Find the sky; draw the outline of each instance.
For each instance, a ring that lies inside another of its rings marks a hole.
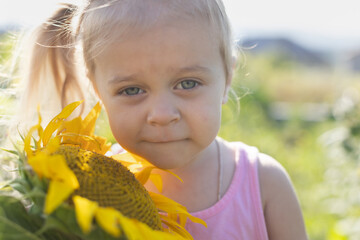
[[[360,47],[360,0],[224,0],[226,5],[228,14],[233,24],[235,30],[240,37],[248,35],[274,35],[274,34],[290,36],[296,40],[308,42],[315,42],[319,45],[323,44],[324,46],[333,44],[336,45],[350,45]]]
[[[325,48],[333,46],[344,48],[352,48],[356,47],[360,49],[360,0],[223,0],[233,27],[236,37],[240,39],[242,38],[256,36],[285,36],[291,38],[296,41],[306,44]],[[51,11],[55,9],[59,0],[0,0],[0,26],[9,23],[19,23],[23,26],[31,26],[40,22],[46,18]],[[62,0],[75,2],[80,0]]]

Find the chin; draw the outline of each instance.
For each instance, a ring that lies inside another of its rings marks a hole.
[[[175,162],[168,159],[164,159],[164,161],[162,161],[158,159],[159,160],[151,161],[150,161],[152,164],[161,169],[168,170],[177,169],[182,167],[183,165],[183,163]]]

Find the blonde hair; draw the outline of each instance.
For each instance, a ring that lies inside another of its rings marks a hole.
[[[58,96],[51,96],[57,98],[62,107],[75,99],[84,97],[83,90],[77,67],[79,61],[75,61],[75,49],[80,49],[89,76],[95,72],[95,59],[97,55],[118,38],[126,36],[127,32],[136,30],[140,32],[167,17],[183,19],[199,19],[210,25],[213,31],[211,35],[218,39],[220,53],[223,59],[226,76],[231,76],[233,63],[234,43],[232,37],[230,24],[221,0],[144,0],[87,0],[83,6],[64,5],[45,23],[36,30],[30,60],[28,64],[26,77],[27,83],[25,98],[28,104],[34,104],[33,97],[41,91],[49,92],[49,90],[38,89],[51,83]]]

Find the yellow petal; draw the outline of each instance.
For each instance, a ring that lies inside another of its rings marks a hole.
[[[101,107],[99,102],[98,102],[83,120],[81,134],[86,135],[91,135],[94,133],[95,125],[97,119],[101,111]]]
[[[169,228],[181,236],[186,239],[190,239],[193,240],[192,236],[191,235],[185,228],[175,221],[170,218],[166,216],[161,216],[162,222],[166,224]]]
[[[185,207],[174,201],[162,195],[151,192],[149,192],[149,194],[154,202],[157,208],[163,211],[168,213],[172,213],[186,216],[188,218],[192,221],[196,223],[199,223],[205,226],[207,226],[206,222],[199,218],[193,216],[189,213],[187,211]]]
[[[138,175],[137,179],[143,184],[148,180],[148,178],[152,176],[151,172],[154,168],[162,170],[167,172],[174,176],[182,182],[183,182],[181,178],[177,175],[169,170],[166,170],[158,168],[153,165],[146,160],[137,155],[133,154],[129,152],[124,152],[126,153],[122,153],[111,156],[115,160],[119,161],[125,166],[133,173],[134,173],[136,177]],[[162,191],[162,185],[161,178],[159,181],[159,177],[154,177],[155,182],[154,183],[157,188],[161,193]]]
[[[120,216],[118,220],[121,227],[125,235],[129,240],[136,239],[147,239],[142,236],[142,232],[138,231],[140,230],[138,227],[137,221],[128,218],[124,216]]]
[[[113,155],[110,157],[120,162],[124,165],[126,166],[130,164],[137,164],[138,162],[133,156],[133,155],[128,152],[123,152],[125,153],[115,154],[117,155]]]
[[[138,230],[141,234],[141,238],[132,238],[135,240],[140,239],[144,239],[169,240],[183,240],[186,238],[184,238],[180,235],[173,234],[168,232],[158,231],[153,230],[147,226],[147,225],[140,222],[138,222]]]
[[[61,135],[62,139],[62,143],[67,144],[71,144],[72,142],[76,142],[79,140],[75,135],[75,134],[79,134],[82,127],[82,121],[81,117],[77,117],[69,121],[64,121],[57,133],[57,135]],[[66,136],[66,133],[71,133],[72,136],[70,137]]]
[[[110,142],[108,145],[107,140],[107,139],[103,137],[97,136],[92,136],[93,141],[88,141],[86,145],[84,147],[85,149],[94,151],[100,154],[104,154],[108,151],[110,150],[111,146]]]
[[[47,215],[48,214],[52,213],[63,201],[67,199],[74,189],[70,186],[62,182],[55,181],[51,181],[49,185],[49,187],[48,192],[46,196],[45,203],[44,211]]]
[[[82,121],[81,117],[77,117],[69,121],[64,121],[64,122],[61,127],[60,131],[63,132],[80,133],[80,129],[82,128]]]
[[[185,207],[171,199],[166,197],[162,195],[151,192],[149,192],[149,194],[154,202],[157,208],[165,212],[170,213],[187,213],[187,211]]]
[[[181,236],[171,234],[166,232],[158,231],[152,229],[147,225],[134,219],[131,219],[124,216],[120,214],[118,220],[123,231],[127,239],[131,240],[148,239],[165,240],[184,239],[180,237]]]
[[[43,152],[38,152],[35,156],[31,157],[28,161],[29,164],[40,178],[44,176],[45,177],[56,181],[60,181],[66,184],[73,189],[79,188],[79,184],[76,176],[68,166],[65,159],[63,155],[49,155]]]
[[[39,152],[34,156],[28,159],[28,162],[29,164],[39,177],[41,178],[45,175],[47,175],[47,162],[46,164],[47,158],[48,156],[44,153],[43,152]]]
[[[163,232],[159,231],[155,231],[145,224],[133,219],[128,218],[124,216],[119,212],[113,209],[109,208],[98,208],[96,212],[96,219],[99,224],[105,231],[114,236],[117,237],[121,235],[121,231],[119,227],[120,226],[125,235],[127,239],[131,240],[148,239],[161,239],[165,240],[176,239],[180,239],[178,236]]]
[[[31,127],[24,140],[24,149],[29,159],[32,155],[33,157],[33,153],[31,149],[31,144],[32,134],[35,130],[39,129],[40,125],[36,124],[38,125],[34,125],[36,126]]]
[[[185,227],[187,220],[187,216],[182,214],[181,214],[179,215],[178,216],[178,220],[180,224],[180,225]],[[208,227],[206,225],[203,226]]]
[[[75,174],[73,172],[68,166],[65,159],[63,155],[47,155],[46,158],[45,163],[43,163],[46,168],[43,173],[45,177],[46,177],[53,180],[60,181],[75,189],[79,187],[79,184]]]
[[[178,214],[172,213],[167,213],[167,216],[171,218],[172,220],[177,221],[179,220],[179,218]],[[185,225],[186,224],[183,225],[184,227]],[[182,225],[181,223],[179,224]],[[183,216],[182,214],[181,216]]]
[[[179,180],[182,182],[184,181],[176,174],[169,170],[164,169],[160,169],[162,170],[169,173],[174,176]]]
[[[73,200],[75,207],[76,218],[79,225],[84,233],[89,233],[91,228],[91,224],[94,217],[95,213],[98,208],[98,203],[96,202],[91,201],[85,198],[79,196],[75,196],[74,195]]]
[[[123,165],[129,169],[132,173],[136,173],[140,171],[143,167],[143,165],[141,163],[137,162],[135,158],[128,152],[118,154],[110,156],[112,158],[117,161],[118,161]]]
[[[37,152],[33,157],[29,158],[28,162],[29,164],[40,178],[44,176],[48,178],[50,177],[54,177],[53,173],[54,174],[56,174],[56,171],[52,171],[51,163],[54,162],[56,163],[59,158],[62,158],[59,156],[53,157],[55,156],[50,156],[47,154],[43,152]]]
[[[42,120],[42,118],[40,112],[40,105],[37,105],[38,120],[38,125],[40,125]]]
[[[128,167],[131,172],[136,173],[141,169],[140,171],[141,173],[144,169],[146,171],[140,174],[144,174],[144,179],[146,179],[149,177],[144,173],[148,174],[148,171],[154,169],[152,168],[156,168],[169,173],[174,176],[182,182],[184,181],[177,175],[169,170],[166,170],[158,168],[153,165],[146,160],[139,156],[129,152],[124,152],[126,153],[122,153],[111,156],[114,159],[121,162],[124,166]],[[146,170],[145,169],[149,167],[153,167]]]
[[[67,118],[82,102],[83,101],[79,101],[70,104],[65,107],[64,108],[57,116],[52,119],[45,129],[42,137],[43,145],[46,146],[53,133],[61,126],[65,118]]]
[[[162,179],[160,174],[151,174],[149,178],[151,181],[155,186],[160,193],[162,192],[163,184]]]
[[[149,166],[153,166],[152,164],[143,158],[135,154],[131,153],[129,154],[139,163],[140,163],[145,167]]]
[[[184,214],[168,213],[167,216],[173,220],[177,222],[183,227],[185,228],[188,217],[188,216]]]
[[[112,155],[111,157],[116,160],[121,162],[122,164],[126,166],[130,164],[141,164],[143,168],[149,166],[154,166],[146,160],[139,156],[129,152],[125,152],[120,154]]]
[[[58,131],[58,135],[61,136],[63,145],[64,144],[70,144],[79,145],[81,148],[86,142],[86,140],[81,137],[80,134],[82,126],[82,120],[80,116],[69,121],[64,121],[61,127]]]
[[[109,208],[103,208],[99,207],[96,211],[95,216],[98,223],[104,230],[113,236],[118,237],[120,236],[121,232],[120,228],[119,227],[119,218],[121,218],[121,214],[117,211],[115,209]]]
[[[42,138],[43,133],[43,129],[41,125],[39,124],[38,130],[37,128],[39,138],[37,142],[36,140],[36,144],[38,145],[35,145],[39,148],[41,148]]]
[[[144,169],[137,173],[135,173],[135,176],[138,181],[143,185],[146,183],[149,178],[150,175],[152,170],[156,167],[153,166],[148,166],[150,167],[145,167]]]
[[[57,137],[50,139],[50,140],[48,144],[45,149],[45,150],[47,154],[51,154],[58,150],[58,149],[60,146],[60,139]]]
[[[98,153],[103,154],[103,155],[111,149],[111,143],[108,143],[106,138],[99,136],[93,136],[96,140],[98,143],[100,147],[99,149],[100,149]]]
[[[42,129],[41,124],[42,118],[40,112],[40,105],[37,106],[38,120],[38,125],[37,123],[38,129],[37,128],[38,132],[39,140],[37,142],[37,146],[40,147],[41,138],[43,133],[43,127]]]

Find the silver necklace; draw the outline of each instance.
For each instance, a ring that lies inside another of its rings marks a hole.
[[[218,158],[218,187],[217,191],[218,189],[217,196],[217,201],[220,201],[221,197],[222,178],[222,164],[221,153],[221,149],[217,139],[215,139],[216,144],[217,148]]]

